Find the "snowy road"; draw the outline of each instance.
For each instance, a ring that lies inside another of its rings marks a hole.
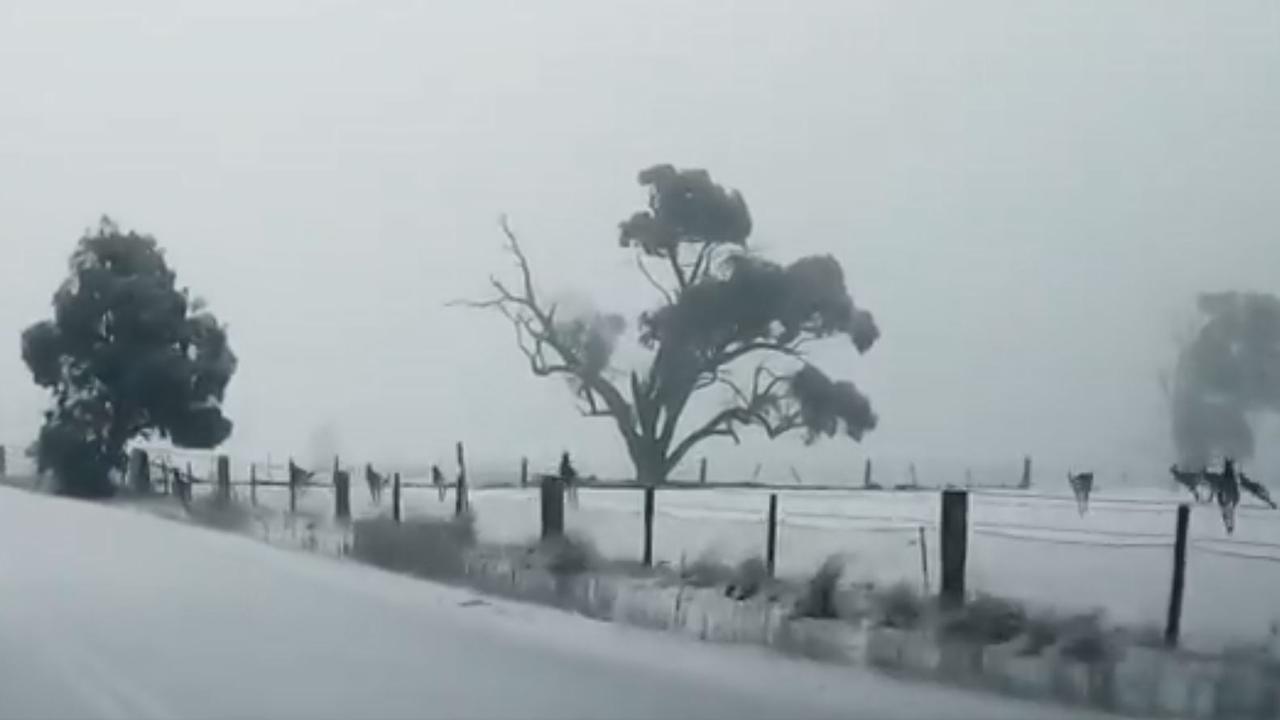
[[[905,684],[870,674],[776,657],[756,649],[719,647],[574,617],[548,609],[478,597],[472,593],[340,562],[275,549],[239,537],[187,526],[132,512],[0,489],[0,717],[7,718],[700,718],[973,718],[1072,717],[1071,712],[925,685]]]

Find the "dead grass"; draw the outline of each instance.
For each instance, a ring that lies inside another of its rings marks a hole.
[[[984,645],[1003,644],[1023,635],[1028,628],[1027,613],[1021,603],[989,595],[981,595],[966,603],[960,610],[946,616],[943,620],[940,630],[943,637]]]
[[[801,617],[824,619],[834,619],[840,616],[837,600],[839,584],[844,572],[844,562],[839,556],[833,555],[825,560],[808,582],[802,595],[796,606],[796,616]]]
[[[357,559],[385,569],[427,577],[449,579],[461,577],[464,573],[466,553],[477,543],[473,519],[469,514],[455,519],[416,518],[397,523],[387,517],[358,520],[353,523],[354,539],[350,554]]]

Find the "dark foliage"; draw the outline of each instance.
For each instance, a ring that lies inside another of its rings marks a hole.
[[[738,430],[754,426],[772,438],[803,428],[810,442],[840,432],[857,441],[877,425],[870,403],[850,381],[832,381],[806,359],[805,344],[843,334],[860,354],[871,349],[880,334],[872,314],[854,304],[839,262],[830,255],[809,256],[784,266],[749,253],[747,244],[753,225],[743,195],[716,184],[705,170],[658,165],[640,172],[638,180],[649,192],[648,207],[620,224],[620,245],[637,250],[636,266],[661,297],[656,307],[641,314],[635,327],[639,345],[653,354],[649,367],[625,373],[609,367],[616,345],[629,326],[621,316],[592,312],[576,317],[559,317],[556,306],[544,304],[535,293],[531,268],[513,232],[504,222],[503,229],[521,274],[518,286],[491,279],[496,296],[467,305],[500,311],[515,327],[518,346],[536,375],[565,377],[579,398],[583,415],[612,419],[621,434],[642,483],[662,483],[694,446],[714,436],[738,440]],[[695,425],[682,423],[691,399],[702,391],[718,392],[727,405]],[[660,282],[648,265],[658,265],[668,278]]]
[[[111,494],[110,472],[125,467],[124,445],[134,437],[155,435],[183,447],[212,448],[228,438],[233,426],[220,410],[225,390],[237,366],[236,358],[228,344],[225,328],[175,283],[176,278],[153,237],[122,231],[105,217],[97,228],[81,238],[69,261],[70,274],[53,296],[54,318],[33,324],[22,334],[22,356],[37,384],[49,390],[53,399],[37,442],[38,469],[55,473],[61,492],[85,497]]]

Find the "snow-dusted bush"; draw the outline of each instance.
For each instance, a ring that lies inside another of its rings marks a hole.
[[[354,540],[351,552],[355,558],[386,569],[430,577],[457,577],[463,573],[465,553],[477,542],[473,518],[468,514],[456,519],[414,518],[398,523],[387,517],[358,520],[353,523]]]

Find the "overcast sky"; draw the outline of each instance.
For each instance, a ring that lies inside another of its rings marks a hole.
[[[1274,0],[1215,2],[777,2],[753,1],[375,2],[2,0],[0,16],[0,334],[0,442],[24,443],[34,436],[45,401],[19,359],[19,332],[44,315],[76,238],[103,213],[160,239],[180,277],[226,322],[241,364],[227,400],[238,455],[305,455],[324,444],[352,456],[417,461],[444,459],[456,439],[466,440],[475,462],[552,464],[561,448],[574,451],[586,472],[617,473],[627,468],[609,423],[579,418],[561,382],[531,378],[502,319],[444,307],[449,299],[482,293],[490,271],[509,271],[494,219],[507,212],[524,240],[544,291],[633,314],[652,299],[616,240],[616,223],[644,204],[635,171],[658,162],[708,168],[717,180],[743,191],[756,221],[753,246],[777,260],[830,252],[843,262],[855,299],[876,314],[884,338],[865,358],[840,344],[818,355],[831,374],[852,378],[872,399],[882,423],[861,447],[842,439],[805,449],[799,438],[706,446],[714,475],[747,475],[759,461],[774,480],[796,470],[811,479],[857,475],[865,452],[899,475],[909,460],[957,480],[965,465],[1014,467],[1025,451],[1053,466],[1142,473],[1170,462],[1166,409],[1157,379],[1193,315],[1194,293],[1208,289],[1280,290],[1280,8]]]

